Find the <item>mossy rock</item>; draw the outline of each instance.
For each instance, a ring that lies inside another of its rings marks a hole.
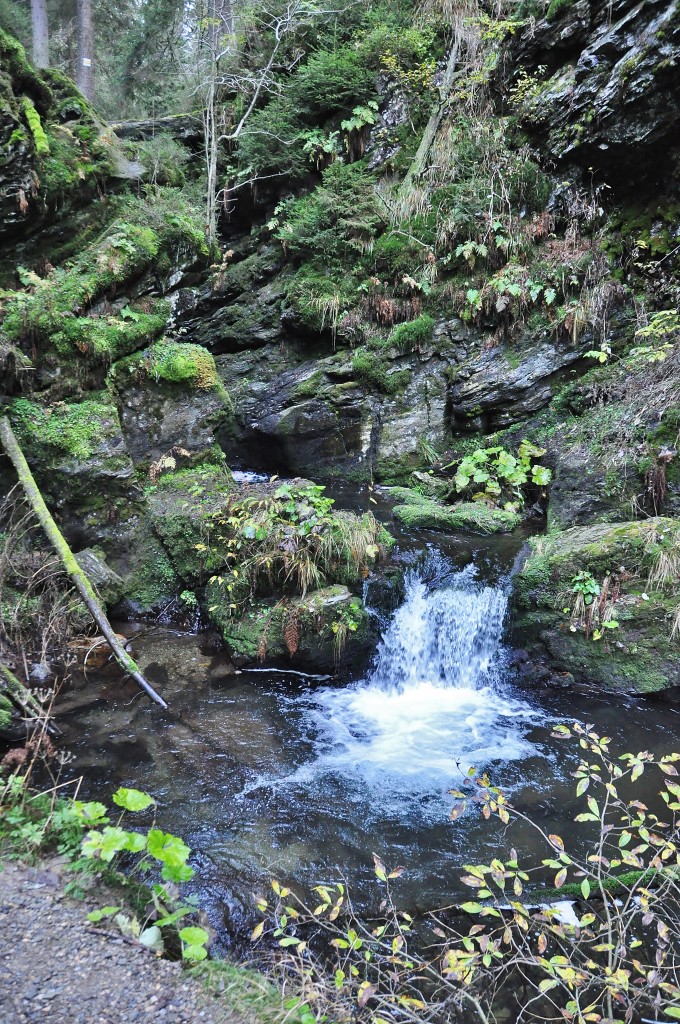
[[[166,473],[146,492],[150,521],[157,536],[161,541],[175,576],[186,586],[194,587],[204,584],[208,577],[219,571],[227,564],[229,549],[226,545],[215,545],[210,528],[212,517],[225,507],[236,488],[232,475],[226,467],[206,465]]]
[[[517,643],[546,650],[556,668],[601,688],[617,691],[651,693],[680,684],[680,643],[672,636],[678,605],[677,565],[680,554],[680,521],[668,518],[658,518],[637,522],[579,527],[533,540],[533,550],[522,571],[513,578],[513,636]],[[619,627],[602,631],[599,638],[572,621],[570,610],[575,603],[574,577],[588,572],[601,587],[609,576],[609,593],[617,593],[610,610]],[[656,581],[649,575],[662,566],[666,578]]]
[[[259,602],[238,615],[230,608],[231,600],[217,580],[209,584],[206,593],[208,615],[237,659],[244,663],[262,661],[287,664],[323,672],[333,672],[340,663],[344,665],[360,661],[371,648],[373,640],[369,617],[361,600],[342,585],[323,587],[304,596],[277,602]]]
[[[389,489],[393,496],[405,503],[396,505],[393,509],[393,515],[408,527],[469,532],[485,534],[510,532],[518,526],[522,518],[519,513],[507,510],[490,508],[482,503],[472,502],[462,502],[452,505],[445,505],[408,488],[395,487]]]
[[[116,475],[129,475],[131,466],[122,438],[121,427],[117,409],[106,392],[99,392],[80,402],[45,404],[23,398],[14,399],[9,408],[9,414],[30,461],[40,474],[59,469],[72,474],[83,473],[96,466],[101,471]]]

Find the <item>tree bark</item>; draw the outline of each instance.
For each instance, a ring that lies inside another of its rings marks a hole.
[[[0,416],[0,440],[16,471],[25,494],[47,536],[103,636],[109,645],[119,665],[144,691],[149,697],[163,708],[167,708],[167,704],[145,679],[135,661],[124,649],[113,630],[89,580],[81,568],[56,524],[46,505],[15,436],[8,418]]]
[[[440,98],[438,103],[431,115],[422,137],[421,142],[405,177],[400,190],[403,194],[407,193],[412,187],[414,179],[418,178],[424,171],[429,155],[443,117],[452,88],[458,57],[458,45],[455,41],[450,51],[443,80],[439,90]]]
[[[30,691],[26,688],[6,666],[0,663],[0,692],[4,690],[21,705],[29,709],[38,717],[42,716],[43,710],[40,704]]]
[[[94,32],[91,0],[77,0],[77,35],[78,39],[77,54],[76,84],[88,101],[94,102],[95,96],[94,41]]]
[[[31,10],[32,36],[33,44],[32,48],[34,65],[39,68],[49,68],[49,33],[46,0],[31,0],[30,6]]]

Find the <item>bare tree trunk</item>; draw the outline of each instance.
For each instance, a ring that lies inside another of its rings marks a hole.
[[[31,10],[33,63],[39,68],[49,68],[49,33],[46,0],[31,0]]]
[[[442,83],[439,89],[440,98],[428,121],[419,146],[401,186],[402,194],[408,192],[412,186],[415,179],[423,173],[433,144],[446,109],[447,104],[452,88],[458,57],[458,43],[454,42],[449,53],[447,64]]]
[[[76,76],[76,83],[83,94],[90,102],[94,102],[95,94],[94,47],[94,32],[92,12],[92,0],[77,0],[77,23],[78,45]]]
[[[148,696],[162,707],[167,709],[167,704],[151,686],[141,673],[138,666],[121,644],[113,630],[87,576],[81,568],[56,524],[45,503],[12,429],[9,418],[0,416],[0,441],[15,469],[27,499],[83,601],[110,647],[120,667],[146,692]]]

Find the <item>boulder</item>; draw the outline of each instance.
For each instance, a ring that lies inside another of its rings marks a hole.
[[[232,617],[229,602],[218,582],[209,583],[207,596],[210,619],[219,630],[237,663],[245,664],[262,661],[321,672],[334,672],[341,663],[345,668],[358,663],[368,655],[374,641],[369,618],[361,600],[342,585],[327,586],[302,597],[278,601],[259,602],[239,617]]]
[[[522,519],[520,513],[497,508],[491,508],[482,502],[460,502],[450,505],[443,504],[432,498],[424,496],[408,488],[395,487],[386,489],[401,503],[394,506],[393,515],[408,527],[469,532],[481,534],[502,533],[510,532],[518,526]]]
[[[539,658],[546,656],[557,671],[570,672],[578,679],[598,689],[646,693],[680,685],[680,643],[675,625],[678,613],[678,567],[680,563],[680,521],[668,518],[653,518],[646,521],[577,527],[532,540],[533,550],[522,570],[513,577],[513,640]],[[579,587],[585,583],[596,590],[588,604],[579,604]],[[587,629],[584,615],[593,617]]]

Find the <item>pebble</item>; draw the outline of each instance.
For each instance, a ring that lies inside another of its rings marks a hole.
[[[58,872],[45,867],[37,869],[15,864],[5,864],[1,876],[2,899],[0,905],[0,1023],[5,1024],[144,1024],[155,1019],[161,1024],[242,1024],[228,1006],[208,997],[198,979],[189,978],[168,961],[159,960],[144,949],[119,940],[113,931],[111,939],[88,931],[87,913],[112,900],[93,891],[81,902],[64,897]]]

